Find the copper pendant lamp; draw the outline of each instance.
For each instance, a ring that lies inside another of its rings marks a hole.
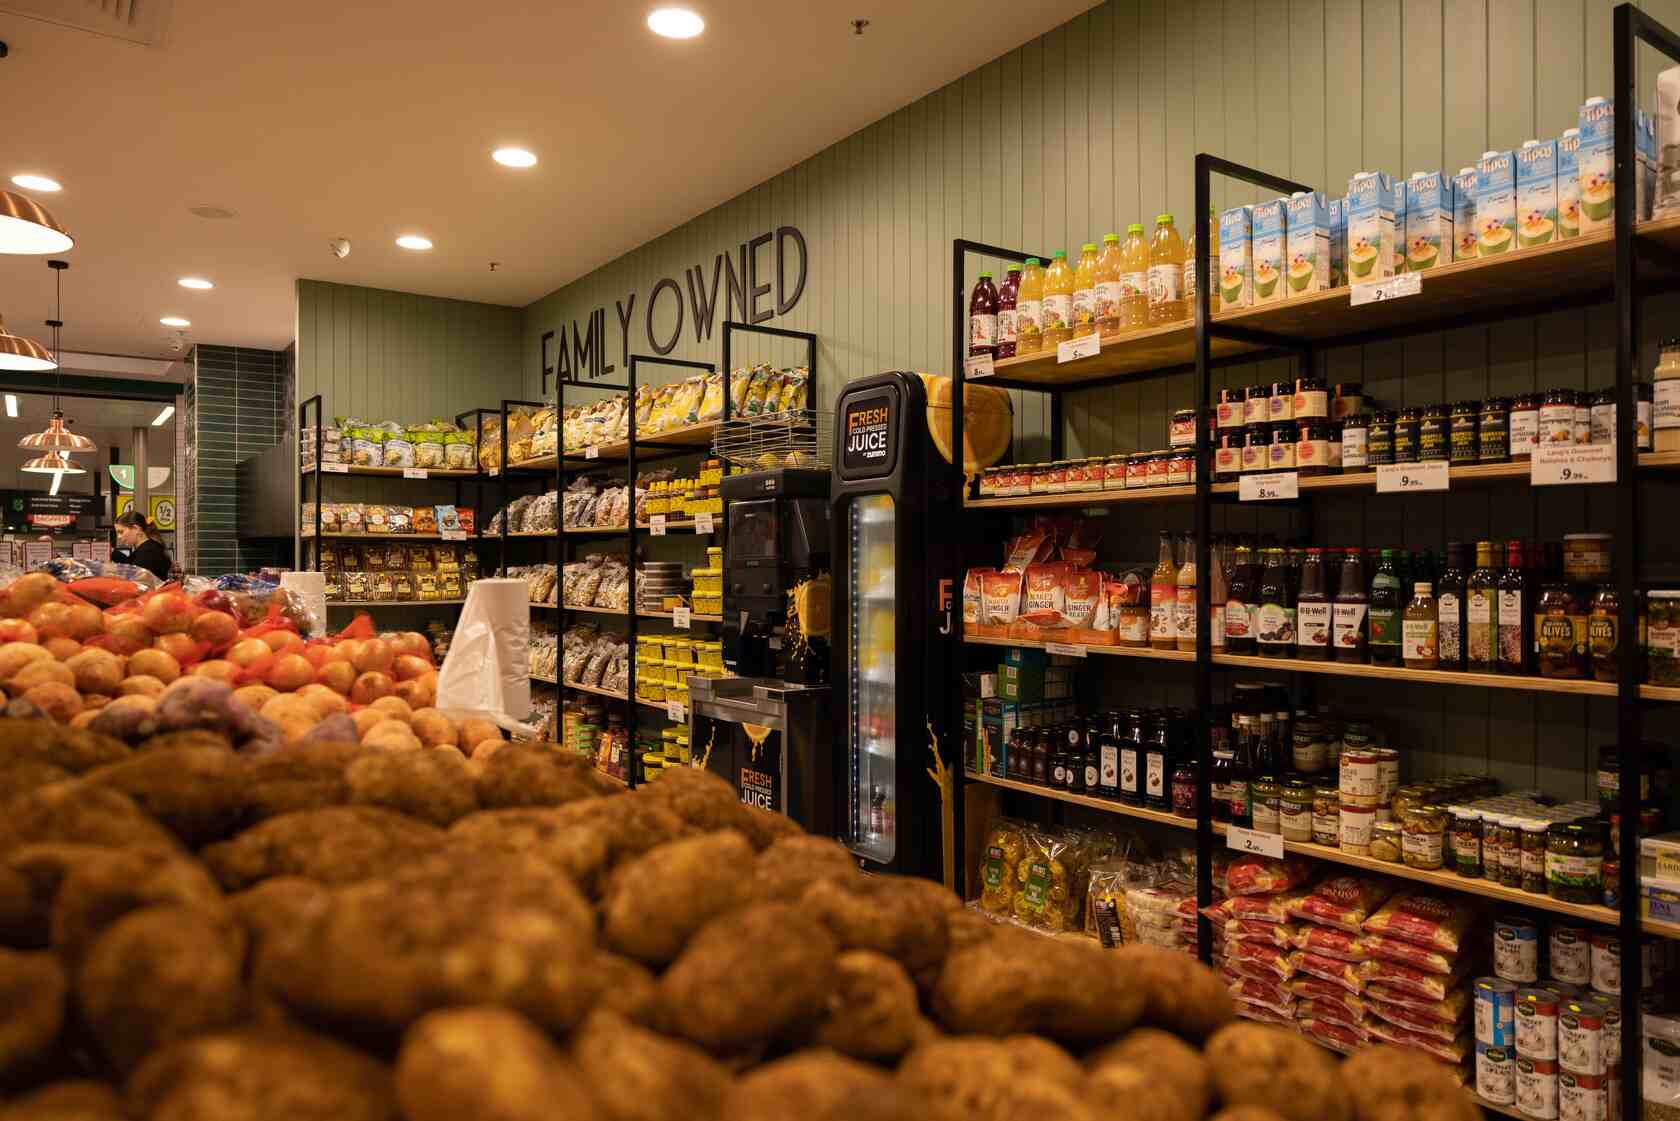
[[[25,461],[20,468],[22,472],[49,474],[82,474],[86,471],[59,452],[51,451]]]
[[[6,330],[3,320],[0,320],[0,370],[23,372],[42,372],[57,369],[56,356],[31,338],[12,334]]]
[[[40,254],[64,252],[72,248],[74,241],[52,214],[29,197],[9,191],[0,191],[0,254]]]
[[[97,446],[91,439],[72,432],[65,424],[62,411],[55,407],[51,420],[45,430],[24,436],[18,443],[20,449],[59,453],[88,452],[96,450]]]
[[[60,407],[55,385],[52,416],[46,430],[24,436],[18,443],[18,448],[46,453],[26,462],[20,469],[37,473],[84,473],[82,469],[65,458],[69,453],[94,451],[98,447],[91,439],[72,432],[67,426]],[[59,353],[59,331],[63,324],[61,319],[62,309],[62,274],[69,267],[65,261],[53,260],[47,263],[55,273],[56,283],[55,318],[46,322],[53,328],[54,356]]]

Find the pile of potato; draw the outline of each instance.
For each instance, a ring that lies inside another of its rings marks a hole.
[[[482,761],[502,745],[502,733],[484,721],[457,722],[434,708],[438,679],[428,639],[415,631],[380,637],[306,641],[285,620],[246,621],[213,594],[193,600],[171,585],[144,597],[102,609],[81,599],[47,573],[30,573],[0,590],[0,701],[10,716],[43,716],[134,743],[158,732],[200,728],[226,733],[241,751],[264,752],[301,740],[355,741],[389,750],[449,749]]]
[[[1415,1053],[1373,1047],[1343,1063],[1289,1031],[1238,1021],[1218,976],[1180,953],[1140,946],[1114,951],[997,925],[928,880],[862,874],[843,847],[738,801],[727,782],[687,768],[628,794],[551,745],[507,744],[475,772],[453,751],[392,752],[356,743],[298,742],[258,755],[236,752],[228,735],[200,728],[160,733],[136,744],[45,720],[0,719],[0,1004],[0,1121],[664,1121],[1089,1121],[1117,1117],[1161,1121],[1474,1121],[1477,1109],[1444,1068]]]

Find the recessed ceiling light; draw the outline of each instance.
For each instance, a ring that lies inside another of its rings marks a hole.
[[[512,168],[527,168],[537,165],[538,159],[535,154],[523,148],[511,147],[496,149],[492,155],[493,160],[502,165]]]
[[[653,10],[648,17],[647,25],[654,32],[663,37],[675,39],[688,39],[696,37],[701,34],[705,26],[703,19],[691,9],[676,7],[665,7]]]
[[[396,244],[400,247],[410,250],[421,251],[433,249],[433,243],[426,237],[415,234],[406,234],[396,238]]]
[[[46,192],[57,192],[62,189],[60,183],[48,177],[34,174],[19,174],[12,177],[14,185],[27,190]]]
[[[183,277],[178,280],[179,287],[194,290],[210,290],[215,287],[214,283],[206,278],[196,277]]]
[[[160,426],[168,422],[175,412],[175,406],[170,405],[163,408],[157,416],[151,423],[152,426]]]
[[[4,397],[5,408],[7,417],[12,418],[17,418],[18,414],[18,399],[16,395],[7,393]]]
[[[160,324],[168,327],[177,328],[186,328],[191,326],[190,321],[184,318],[176,316],[166,316],[159,319]]]

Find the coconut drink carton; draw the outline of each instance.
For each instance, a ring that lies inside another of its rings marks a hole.
[[[1656,192],[1657,170],[1657,152],[1655,120],[1646,110],[1638,109],[1636,115],[1635,153],[1638,172],[1635,216],[1636,220],[1650,219]]]
[[[1414,172],[1404,185],[1407,199],[1405,253],[1408,271],[1422,271],[1452,259],[1454,241],[1453,184],[1441,171],[1428,172]]]
[[[1580,195],[1580,229],[1583,233],[1610,228],[1614,224],[1615,184],[1614,155],[1614,106],[1603,97],[1592,97],[1583,104],[1578,114],[1579,146],[1577,157],[1577,173]]]
[[[1321,192],[1297,192],[1286,202],[1287,295],[1291,297],[1330,289],[1331,231],[1328,205]]]
[[[1239,205],[1222,213],[1219,224],[1219,269],[1221,310],[1250,306],[1253,302],[1253,286],[1252,207]]]
[[[1480,258],[1511,252],[1516,243],[1517,209],[1516,203],[1515,162],[1511,152],[1488,151],[1484,153],[1477,166],[1477,176],[1475,218],[1478,243],[1477,251]]]
[[[1557,153],[1558,236],[1560,240],[1572,239],[1580,235],[1580,186],[1578,174],[1579,129],[1573,128],[1564,131],[1557,142]]]
[[[1477,240],[1475,214],[1477,172],[1474,167],[1464,167],[1452,178],[1454,238],[1452,256],[1453,261],[1477,258]]]
[[[1520,248],[1527,249],[1544,245],[1558,239],[1557,158],[1556,140],[1528,140],[1514,153],[1518,243]]]
[[[1394,227],[1394,270],[1396,274],[1406,272],[1407,216],[1407,196],[1405,175],[1394,177],[1395,218]]]
[[[1285,293],[1283,275],[1286,264],[1286,228],[1285,199],[1279,198],[1254,205],[1252,212],[1252,255],[1254,303],[1258,305],[1283,300]]]
[[[1390,177],[1384,171],[1357,172],[1349,181],[1348,203],[1347,261],[1350,285],[1394,276],[1395,218],[1395,194]]]
[[[1330,239],[1329,248],[1329,283],[1332,288],[1344,286],[1348,283],[1347,268],[1347,200],[1345,195],[1327,200]]]

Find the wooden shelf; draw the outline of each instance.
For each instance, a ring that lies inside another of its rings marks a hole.
[[[413,468],[396,467],[344,465],[346,469],[342,471],[322,469],[301,468],[300,473],[305,476],[316,475],[347,475],[403,478],[405,471]],[[419,482],[437,479],[451,479],[472,478],[479,474],[477,470],[468,469],[425,468],[427,478],[411,480]],[[338,465],[323,465],[324,468]]]
[[[1641,920],[1642,929],[1646,933],[1670,939],[1680,939],[1680,924],[1659,920],[1646,918]]]
[[[557,682],[552,682],[566,689],[579,691],[625,702],[629,699],[626,694],[608,690],[598,687],[569,682]]]
[[[1130,805],[1107,799],[1071,793],[1063,790],[965,771],[966,780],[1018,791],[1106,812],[1184,829],[1196,829],[1195,819],[1182,817],[1169,813]]]
[[[1412,669],[1401,666],[1266,657],[1254,655],[1215,654],[1213,664],[1334,676],[1374,678],[1412,682],[1523,691],[1613,697],[1617,694],[1617,683],[1585,680],[1553,679],[1529,675],[1515,675]],[[1640,697],[1645,700],[1675,702],[1680,700],[1680,687],[1640,685]]]
[[[637,452],[655,452],[671,450],[664,445],[672,445],[704,451],[710,448],[718,423],[713,420],[653,434],[637,434]],[[606,445],[598,445],[596,458],[592,461],[588,459],[583,449],[566,452],[565,459],[569,467],[586,469],[591,462],[622,460],[628,457],[629,443],[625,441]],[[558,464],[558,456],[548,455],[509,465],[509,471],[553,471]]]
[[[559,685],[560,683],[556,678],[543,676],[536,674],[529,674],[529,679],[533,682],[550,685]]]
[[[627,527],[621,525],[609,527],[584,527],[568,528],[565,532],[569,535],[622,535],[628,532]],[[678,519],[665,522],[667,530],[678,529],[693,529],[695,522],[691,519]],[[648,523],[642,522],[636,525],[636,532],[647,532],[651,527]],[[545,533],[540,536],[553,537],[553,533]]]
[[[406,607],[423,608],[439,606],[451,606],[464,604],[467,600],[463,599],[389,601],[365,601],[329,600],[326,604],[329,608],[350,607]]]
[[[1133,503],[1188,502],[1194,499],[1195,489],[1194,485],[1179,485],[1048,494],[966,499],[965,506],[970,509],[1016,509],[1075,508]]]
[[[1183,662],[1195,662],[1194,652],[1172,650],[1158,650],[1151,648],[1095,645],[1083,646],[1088,655],[1112,656]],[[965,635],[964,642],[969,644],[1046,649],[1046,641],[985,636]]]
[[[444,538],[441,534],[403,533],[368,533],[324,532],[319,535],[320,539],[366,540],[401,543],[450,540],[460,544],[482,540],[472,535],[462,538]],[[305,530],[300,535],[303,540],[317,540],[315,533]]]
[[[588,606],[577,606],[542,604],[533,604],[532,607],[544,607],[555,610],[562,610],[583,613],[619,616],[627,616],[628,612],[623,609],[616,609]]]
[[[721,623],[723,620],[721,615],[713,615],[691,613],[690,617],[693,622],[716,623]],[[669,620],[674,619],[674,612],[638,611],[638,616],[644,618],[653,618]]]

